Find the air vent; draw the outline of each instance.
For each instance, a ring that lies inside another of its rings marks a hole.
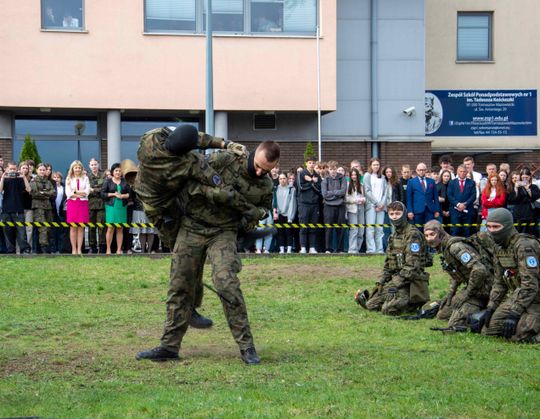
[[[276,117],[274,113],[262,113],[260,114],[253,114],[253,122],[254,130],[276,130]]]

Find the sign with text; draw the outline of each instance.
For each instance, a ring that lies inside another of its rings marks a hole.
[[[537,90],[432,90],[425,93],[425,130],[426,136],[537,136]]]

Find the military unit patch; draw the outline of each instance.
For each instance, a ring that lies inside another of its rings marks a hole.
[[[212,182],[213,180],[214,185],[219,186],[222,182],[222,180],[220,176],[216,174],[212,178]]]
[[[528,256],[526,260],[526,262],[527,266],[531,268],[535,268],[538,266],[538,262],[536,258],[537,257],[532,256]]]
[[[466,264],[467,263],[471,260],[471,256],[468,252],[464,252],[461,256],[461,261]]]
[[[411,243],[410,248],[411,251],[416,253],[420,251],[420,244],[418,243]]]

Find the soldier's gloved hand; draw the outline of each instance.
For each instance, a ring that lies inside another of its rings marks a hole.
[[[486,309],[481,317],[479,318],[478,325],[479,330],[481,331],[484,326],[489,328],[490,321],[494,311],[493,309]]]
[[[519,322],[520,316],[516,313],[510,313],[509,317],[504,320],[503,325],[503,337],[507,339],[510,339],[516,332],[517,323]]]
[[[397,297],[398,292],[398,288],[394,287],[391,287],[387,289],[386,301],[390,301]]]
[[[380,280],[376,282],[377,291],[379,295],[382,294],[384,286],[384,281],[382,280]]]
[[[237,143],[229,141],[224,141],[225,144],[225,148],[229,151],[230,151],[239,156],[247,156],[247,149],[244,145]]]
[[[206,190],[206,194],[207,198],[214,202],[215,204],[224,205],[229,205],[233,198],[236,192],[231,186],[226,186],[222,188],[216,187],[208,187]]]
[[[250,221],[258,221],[265,218],[267,215],[266,210],[256,207],[252,207],[252,208],[248,210],[243,212],[243,217]]]

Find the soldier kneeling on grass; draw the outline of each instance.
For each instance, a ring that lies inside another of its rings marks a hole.
[[[426,241],[422,233],[414,226],[407,222],[407,212],[404,204],[396,200],[388,206],[388,214],[391,222],[395,228],[389,239],[383,271],[380,278],[371,294],[366,290],[358,290],[354,299],[363,307],[369,310],[380,311],[384,314],[394,316],[413,311],[421,306],[429,300],[429,274],[424,270],[431,259],[428,254]]]
[[[487,305],[493,281],[493,275],[494,271],[492,257],[494,250],[495,244],[488,233],[481,232],[474,236],[468,238],[456,237],[451,236],[445,232],[440,222],[436,220],[431,220],[424,225],[424,234],[428,245],[440,253],[442,267],[450,276],[450,284],[448,293],[441,303],[436,319],[449,321],[448,328],[466,327],[469,315],[484,309]],[[457,291],[461,284],[466,285]]]
[[[486,225],[495,242],[498,246],[495,252],[495,273],[494,282],[486,310],[476,317],[478,321],[477,328],[483,335],[492,336],[500,336],[513,341],[531,343],[540,343],[540,287],[539,282],[540,270],[539,266],[540,244],[535,237],[518,233],[514,227],[512,214],[506,208],[496,208],[488,216]]]

